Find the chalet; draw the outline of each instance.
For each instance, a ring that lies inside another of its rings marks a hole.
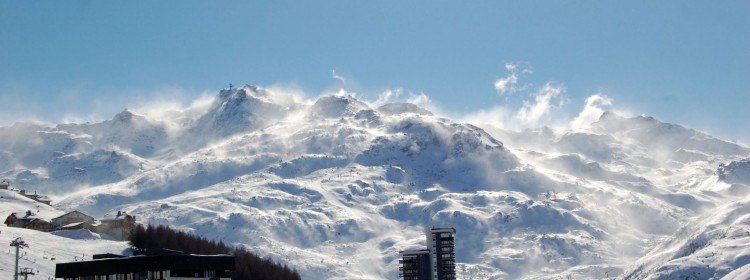
[[[96,232],[96,225],[95,227],[92,223],[84,222],[79,222],[75,223],[72,223],[64,225],[60,227],[55,227],[61,230],[71,230],[86,229],[92,232]]]
[[[23,227],[37,217],[29,209],[29,211],[23,212],[15,212],[10,214],[6,219],[4,223],[6,226],[13,227],[17,227],[21,228]]]
[[[24,225],[23,228],[29,229],[46,232],[50,232],[54,230],[54,225],[51,223],[47,221],[38,218],[34,218],[34,219]]]
[[[26,190],[20,190],[19,193],[23,196],[38,202],[43,203],[49,205],[51,204],[51,200],[48,196],[38,194],[35,192],[32,194],[26,192]]]
[[[6,180],[2,180],[0,183],[0,189],[5,190],[9,190],[10,188],[10,183]]]
[[[15,227],[18,221],[18,218],[15,213],[11,213],[6,219],[4,222],[5,225],[9,227]]]
[[[136,217],[129,215],[123,211],[118,211],[115,217],[110,219],[104,219],[100,220],[100,224],[96,228],[96,233],[102,233],[107,234],[117,239],[122,240],[126,240],[130,237],[130,232],[135,228],[136,224]]]
[[[96,223],[94,218],[79,211],[75,210],[64,214],[55,218],[51,219],[51,224],[52,223],[58,227],[64,227],[70,224],[87,223],[90,225]]]
[[[48,197],[44,195],[40,195],[35,199],[38,202],[48,205],[51,205],[51,201],[53,201]]]
[[[128,257],[111,254],[94,255],[93,260],[56,264],[55,279],[75,280],[90,279],[154,279],[175,280],[179,279],[204,280],[229,280],[231,271],[235,270],[235,260],[233,255],[197,255],[175,254],[148,256],[138,256]]]

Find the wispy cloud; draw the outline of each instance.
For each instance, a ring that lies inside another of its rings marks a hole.
[[[514,74],[512,73],[504,78],[500,78],[495,81],[494,85],[499,94],[513,93],[516,91],[515,86],[515,85],[518,81],[518,77]]]
[[[505,77],[496,79],[494,83],[495,88],[499,95],[512,94],[525,89],[526,85],[519,85],[519,77],[522,75],[532,74],[533,72],[531,68],[525,63],[510,62],[505,64],[505,67],[509,74]]]
[[[336,73],[335,69],[334,68],[332,71],[332,78],[339,81],[343,84],[347,83],[345,78],[341,76]]]
[[[185,116],[203,110],[196,107],[205,107],[209,105],[215,93],[209,90],[201,91],[194,91],[175,86],[162,86],[154,89],[134,89],[120,90],[116,89],[106,90],[107,94],[81,101],[89,111],[67,112],[58,119],[52,120],[54,122],[72,123],[91,122],[97,122],[110,119],[116,114],[125,109],[148,116],[154,121],[167,120],[178,115]],[[88,92],[96,89],[83,88],[78,92],[70,94],[72,100],[83,99]]]
[[[533,95],[534,97],[534,102],[524,101],[523,105],[516,113],[516,119],[527,126],[535,126],[539,124],[541,118],[550,114],[550,111],[554,108],[562,107],[565,103],[565,98],[562,96],[565,91],[565,87],[562,85],[549,82],[537,90]]]
[[[507,105],[497,105],[487,109],[477,110],[459,118],[462,122],[466,122],[478,125],[490,125],[497,128],[514,130],[518,129],[531,128],[558,122],[552,120],[557,118],[555,110],[561,108],[567,104],[567,100],[564,96],[565,88],[563,85],[550,82],[539,88],[532,95],[533,99],[524,101],[521,107],[514,108]]]
[[[395,100],[399,99],[403,93],[403,89],[401,88],[397,88],[399,89],[389,89],[384,91],[379,94],[377,100],[371,103],[374,103],[371,105],[379,106],[388,103],[392,102]]]
[[[513,125],[513,112],[504,106],[495,106],[488,109],[481,109],[470,113],[460,119],[460,121],[481,126],[486,125],[502,129],[513,129],[518,128]]]
[[[415,104],[415,105],[429,109],[434,106],[432,101],[427,94],[423,93],[413,94],[415,93],[410,93],[407,99],[406,98],[406,102]]]
[[[378,107],[385,104],[389,103],[400,102],[411,103],[431,111],[435,112],[440,109],[437,106],[427,94],[423,93],[417,93],[409,91],[405,92],[401,87],[396,89],[389,89],[384,91],[380,93],[375,101],[365,101],[372,107]]]
[[[463,121],[478,124],[483,124],[505,129],[519,129],[528,128],[559,123],[559,117],[552,117],[557,109],[564,107],[569,99],[565,96],[566,88],[564,84],[550,81],[536,88],[530,83],[521,82],[521,77],[533,74],[531,66],[526,63],[509,62],[504,65],[509,74],[505,77],[495,80],[494,84],[498,94],[505,97],[505,104],[494,106],[488,109],[481,109],[458,118]],[[519,102],[520,106],[510,105]]]
[[[586,99],[584,108],[574,120],[570,122],[571,128],[586,128],[592,123],[598,120],[601,115],[608,109],[611,109],[613,100],[605,95],[598,93],[590,96]]]

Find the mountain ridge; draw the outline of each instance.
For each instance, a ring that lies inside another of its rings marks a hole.
[[[163,224],[233,244],[241,244],[256,253],[287,263],[308,279],[391,278],[398,274],[398,251],[421,245],[424,227],[445,226],[457,228],[458,269],[462,279],[514,279],[595,278],[618,275],[628,279],[669,277],[695,271],[690,265],[673,266],[669,273],[655,274],[668,259],[648,256],[655,247],[680,243],[674,238],[687,238],[709,211],[737,201],[750,194],[745,168],[750,148],[721,140],[682,126],[664,123],[649,117],[626,118],[607,111],[588,128],[571,130],[539,129],[516,132],[453,122],[411,104],[384,105],[376,108],[349,95],[328,95],[309,102],[255,86],[224,89],[201,111],[179,112],[171,119],[153,119],[126,109],[108,121],[92,124],[47,126],[18,124],[0,128],[0,156],[8,159],[0,173],[20,187],[33,187],[65,198],[54,205],[64,209],[78,209],[99,216],[122,210],[135,214],[146,222]],[[733,272],[741,263],[712,271],[716,277]],[[85,171],[78,177],[66,174],[79,169]],[[29,143],[14,140],[26,137]]]

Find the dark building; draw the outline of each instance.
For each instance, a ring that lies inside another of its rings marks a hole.
[[[431,271],[429,250],[414,250],[410,251],[405,251],[399,252],[401,257],[400,264],[400,277],[405,280],[426,280],[431,278],[430,269]]]
[[[6,219],[4,223],[5,224],[10,227],[16,227],[23,228],[29,223],[38,218],[31,210],[24,212],[15,212],[10,214]]]
[[[455,261],[455,236],[456,230],[453,228],[432,228],[426,232],[427,249],[420,250],[404,251],[400,252],[401,257],[400,264],[400,277],[405,280],[422,280],[426,279],[435,280],[456,280]]]
[[[38,218],[34,218],[34,219],[30,221],[23,226],[23,228],[29,229],[46,232],[50,232],[54,230],[54,225],[51,223],[44,220]]]
[[[455,234],[456,232],[454,228],[431,228],[427,239],[428,249],[430,252],[432,271],[432,279],[437,280],[452,280],[456,279],[455,264]]]
[[[56,264],[55,279],[73,280],[104,279],[110,280],[129,279],[162,279],[166,280],[175,279],[184,279],[227,280],[231,279],[230,272],[235,269],[235,257],[228,255],[197,255],[177,254],[125,257],[112,254],[94,255],[95,260]]]

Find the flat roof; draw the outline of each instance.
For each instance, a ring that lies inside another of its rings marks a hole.
[[[456,232],[455,228],[433,228],[429,231],[432,233],[451,233],[455,234]]]
[[[235,270],[235,257],[230,255],[190,255],[171,254],[167,255],[145,256],[138,256],[118,258],[106,258],[87,261],[64,263],[56,263],[55,278],[72,278],[84,276],[119,274],[147,271],[182,270]]]
[[[422,250],[412,250],[400,251],[399,254],[403,256],[408,255],[416,255],[425,254],[429,254],[429,250],[425,249],[420,249]]]

